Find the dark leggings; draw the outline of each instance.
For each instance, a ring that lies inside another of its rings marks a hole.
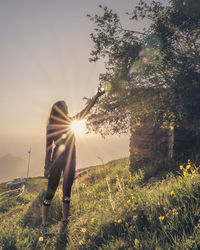
[[[72,185],[74,180],[76,163],[75,160],[75,150],[73,150],[71,157],[66,162],[62,162],[56,161],[52,164],[48,181],[48,186],[44,202],[43,203],[44,206],[49,206],[51,203],[52,198],[53,200],[54,195],[59,184],[60,179],[62,171],[63,171],[63,197],[62,201],[65,203],[69,203],[70,202],[70,198]]]

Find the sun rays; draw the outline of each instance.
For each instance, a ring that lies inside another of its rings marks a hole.
[[[50,118],[52,122],[50,122],[47,126],[47,137],[50,141],[52,138],[52,143],[48,146],[47,151],[53,151],[56,146],[58,146],[58,153],[56,157],[57,158],[59,158],[60,154],[67,148],[69,148],[75,143],[74,138],[74,136],[81,136],[85,134],[86,132],[86,123],[84,119],[82,120],[75,120],[63,112],[58,106],[54,106],[54,109],[57,111],[58,115],[51,115]]]
[[[76,134],[74,135],[80,136],[85,134],[86,132],[86,124],[84,119],[82,120],[75,120],[71,123],[71,127],[72,131]]]

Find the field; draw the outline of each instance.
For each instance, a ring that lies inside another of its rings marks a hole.
[[[177,168],[173,173],[169,172],[154,178],[147,179],[145,169],[140,171],[132,176],[128,170],[128,158],[112,161],[104,165],[93,167],[78,173],[79,177],[75,181],[73,185],[69,223],[67,229],[63,231],[60,221],[61,219],[61,199],[62,193],[60,185],[53,200],[49,217],[50,230],[52,237],[46,240],[40,238],[41,234],[40,230],[41,220],[41,206],[43,199],[47,181],[41,177],[28,179],[26,185],[26,190],[20,197],[6,202],[0,203],[0,249],[120,249],[200,249],[200,177],[198,172],[198,168],[194,164],[189,162],[182,166],[177,166]],[[5,191],[2,184],[0,191]],[[147,170],[150,166],[146,166]]]

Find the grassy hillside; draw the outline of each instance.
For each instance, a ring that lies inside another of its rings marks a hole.
[[[42,178],[36,178],[28,179],[27,186],[27,192],[15,200],[0,205],[1,216],[0,221],[0,249],[110,249],[200,249],[200,186],[198,170],[194,165],[189,162],[181,170],[178,166],[176,175],[171,173],[159,179],[154,178],[151,182],[147,182],[145,176],[145,171],[142,170],[133,176],[131,176],[128,170],[128,159],[120,159],[122,160],[113,161],[103,166],[98,166],[91,168],[78,178],[75,182],[73,188],[70,215],[70,221],[68,226],[66,235],[63,235],[62,229],[58,221],[61,220],[61,207],[60,207],[62,191],[60,185],[52,204],[49,221],[52,237],[47,240],[39,241],[40,234],[41,214],[41,206],[44,194],[43,188],[45,187],[47,181]]]

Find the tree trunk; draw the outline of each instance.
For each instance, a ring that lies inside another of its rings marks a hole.
[[[139,168],[140,166],[157,159],[164,158],[168,157],[169,153],[169,140],[170,136],[168,128],[162,128],[161,129],[160,124],[152,122],[145,122],[147,123],[139,124],[131,124],[130,150],[130,171],[133,172]],[[172,143],[170,144],[172,148],[173,147],[172,142],[173,144],[173,140],[171,139]]]

